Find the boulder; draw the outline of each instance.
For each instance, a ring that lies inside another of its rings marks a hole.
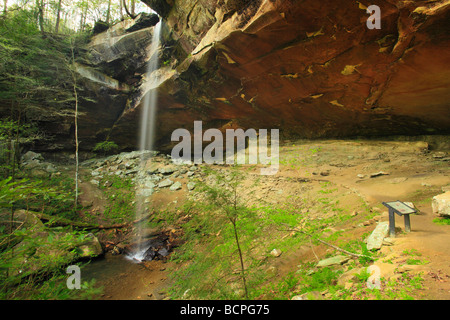
[[[318,262],[317,267],[324,267],[336,265],[341,265],[346,262],[350,259],[350,257],[341,255],[339,255],[325,259],[322,260]]]
[[[433,197],[432,202],[432,209],[435,214],[446,217],[450,217],[450,191],[448,191],[444,193]]]
[[[170,187],[174,182],[173,181],[169,179],[166,179],[162,181],[158,184],[159,189],[160,188]]]
[[[101,245],[98,239],[94,234],[90,233],[85,237],[86,242],[81,245],[77,247],[77,252],[80,258],[86,258],[95,257],[103,254],[103,250]]]
[[[31,151],[27,151],[22,157],[22,162],[29,162],[35,160],[40,161],[44,161],[44,159],[42,155],[38,153]]]
[[[278,249],[273,249],[270,253],[271,255],[275,257],[279,257],[282,253],[282,251]]]
[[[82,258],[91,258],[102,254],[103,250],[97,238],[92,234],[87,234],[81,239],[73,234],[64,232],[56,232],[51,230],[34,232],[30,234],[12,248],[12,252],[7,252],[4,256],[6,260],[5,263],[10,263],[12,266],[10,275],[18,276],[18,278],[30,275],[44,273],[74,262]]]
[[[367,239],[367,249],[370,250],[376,250],[380,249],[383,244],[383,240],[388,236],[389,226],[389,222],[385,221],[387,222],[382,222],[378,223],[374,230],[369,236]]]
[[[96,35],[105,31],[109,29],[109,24],[103,21],[100,20],[95,22],[93,30],[93,35]]]
[[[142,13],[135,19],[135,23],[124,31],[128,32],[132,32],[137,31],[141,29],[148,28],[156,25],[160,20],[157,14],[152,14]]]
[[[178,181],[176,182],[172,185],[170,186],[170,190],[173,191],[175,191],[181,189],[182,185],[181,182]]]

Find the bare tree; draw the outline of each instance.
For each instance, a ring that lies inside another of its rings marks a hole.
[[[36,7],[38,11],[38,17],[39,27],[42,34],[44,34],[44,1],[42,0],[36,0]]]
[[[108,25],[110,21],[111,11],[111,0],[109,0],[108,3],[106,18],[106,22]]]
[[[129,11],[126,3],[126,0],[122,0],[123,2],[123,6],[127,14],[133,19],[137,18],[136,17],[134,14]]]
[[[55,29],[55,33],[58,33],[59,31],[60,18],[61,10],[62,0],[59,0],[57,10],[57,15]]]
[[[76,70],[74,48],[75,47],[73,39],[71,41],[71,60],[69,69],[71,72],[73,83],[73,93],[75,101],[74,125],[75,129],[75,159],[76,163],[75,170],[75,207],[77,206],[78,200],[78,192],[79,186],[78,188],[79,166],[79,151],[78,128],[78,106],[79,98],[78,100],[77,81]]]
[[[5,0],[2,2],[4,2],[3,11],[3,17],[6,17],[7,11],[7,2],[9,1]]]

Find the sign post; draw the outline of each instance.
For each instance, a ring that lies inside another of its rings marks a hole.
[[[416,210],[410,207],[404,203],[400,201],[394,201],[392,202],[383,202],[382,204],[389,209],[389,229],[390,237],[395,237],[395,213],[401,216],[404,216],[405,229],[406,233],[411,231],[410,220],[410,214],[417,212]]]

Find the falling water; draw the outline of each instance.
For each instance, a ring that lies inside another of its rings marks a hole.
[[[151,58],[148,64],[146,76],[145,90],[148,89],[143,102],[140,127],[139,146],[141,153],[140,172],[144,172],[145,166],[148,159],[145,152],[146,150],[153,151],[154,145],[155,125],[158,91],[157,93],[158,79],[157,71],[158,69],[158,55],[160,43],[160,35],[162,22],[160,21],[154,28],[153,36],[150,51]],[[135,260],[142,261],[147,247],[143,244],[142,233],[142,223],[138,223],[137,226],[135,243],[138,245],[130,257]],[[136,195],[136,220],[140,220],[143,219],[146,213],[143,197],[139,194],[139,185]]]
[[[154,27],[154,30],[150,52],[151,58],[148,65],[147,74],[147,84],[150,88],[149,92],[145,95],[142,113],[140,131],[140,151],[149,150],[153,150],[155,126],[155,117],[157,102],[157,98],[158,94],[156,86],[158,81],[156,73],[158,69],[158,52],[160,43],[161,21]]]

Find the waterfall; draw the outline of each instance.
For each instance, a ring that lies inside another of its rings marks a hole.
[[[153,150],[155,128],[155,118],[158,94],[157,89],[157,75],[155,74],[158,69],[159,60],[158,58],[158,54],[160,43],[160,36],[162,23],[161,21],[154,27],[154,31],[150,51],[151,57],[147,68],[147,85],[151,87],[144,98],[140,128],[140,151]]]
[[[161,27],[163,22],[160,21],[154,28],[150,51],[150,59],[147,67],[146,78],[144,90],[145,94],[142,106],[142,110],[139,137],[139,148],[141,152],[140,169],[140,173],[145,175],[145,166],[148,160],[146,151],[153,151],[154,146],[155,122],[158,94],[157,90],[158,84],[158,77],[157,73],[159,61],[158,57],[159,53]],[[135,244],[137,244],[130,258],[139,261],[143,260],[147,248],[143,242],[142,223],[137,223]],[[141,220],[146,214],[145,205],[143,196],[139,194],[140,185],[137,185],[136,200],[136,220]]]

